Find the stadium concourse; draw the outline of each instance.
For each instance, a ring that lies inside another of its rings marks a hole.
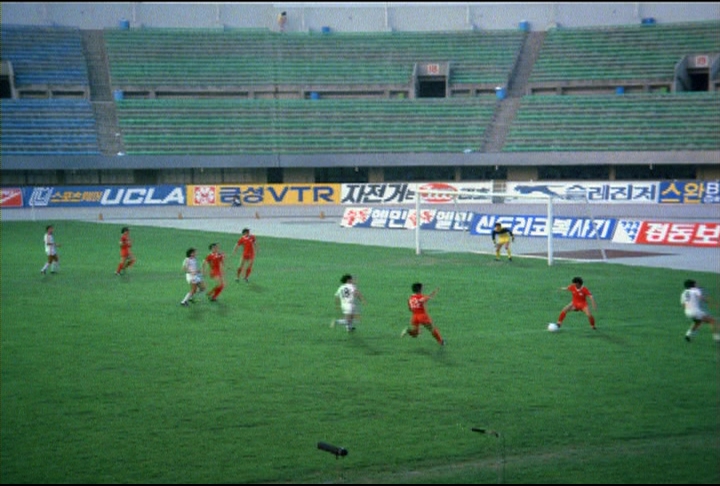
[[[412,230],[398,230],[342,227],[340,224],[345,206],[323,206],[258,206],[201,208],[183,206],[130,208],[78,208],[68,209],[46,208],[4,210],[2,216],[3,221],[24,220],[52,221],[55,225],[59,220],[79,220],[91,222],[143,226],[168,227],[203,231],[224,232],[238,235],[245,226],[257,236],[262,236],[365,245],[406,248],[415,253],[416,233]],[[720,274],[720,249],[673,246],[633,245],[593,240],[566,240],[554,239],[554,261],[558,262],[568,259],[583,261],[599,261],[604,256],[610,264],[663,268]],[[634,205],[593,205],[593,217],[617,217],[680,222],[718,222],[720,218],[716,205],[680,205],[664,208],[659,215],[657,205]],[[455,231],[425,231],[420,233],[420,245],[423,251],[454,251],[493,254],[493,248],[490,239]],[[517,238],[513,246],[513,254],[517,259],[530,257],[547,259],[548,243],[544,237]],[[495,214],[511,214],[510,210],[521,213],[544,215],[544,205],[514,205],[493,206]]]

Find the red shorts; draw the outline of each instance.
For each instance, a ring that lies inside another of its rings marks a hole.
[[[413,314],[411,318],[410,324],[414,326],[427,325],[432,325],[432,321],[429,315],[425,314]]]
[[[121,258],[128,258],[130,255],[130,250],[128,249],[121,249],[121,250],[120,254]]]

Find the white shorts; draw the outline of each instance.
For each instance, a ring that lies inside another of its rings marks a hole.
[[[359,315],[360,313],[360,308],[358,305],[352,304],[342,304],[341,306],[341,310],[344,316],[345,315]]]
[[[704,319],[707,315],[707,313],[701,310],[698,310],[694,311],[685,311],[685,314],[687,318],[697,321],[700,321]]]
[[[188,284],[198,284],[202,282],[202,276],[199,274],[192,275],[194,274],[187,273],[186,275],[186,279]]]

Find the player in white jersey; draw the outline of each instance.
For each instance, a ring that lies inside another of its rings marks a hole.
[[[710,324],[713,329],[713,337],[716,342],[720,342],[720,330],[716,321],[713,316],[706,311],[706,304],[707,300],[702,291],[697,285],[695,280],[689,279],[684,282],[685,289],[681,295],[680,302],[684,309],[686,317],[691,320],[692,324],[686,333],[685,338],[688,342],[697,335],[699,327],[704,323]]]
[[[364,297],[357,287],[351,274],[344,274],[341,279],[342,284],[334,294],[336,305],[341,311],[343,316],[341,319],[333,319],[330,326],[333,327],[337,324],[341,324],[345,326],[348,332],[355,331],[354,322],[360,318],[360,302],[365,303]]]
[[[186,257],[183,262],[183,268],[186,273],[186,281],[190,286],[190,290],[181,302],[181,306],[188,306],[188,302],[193,302],[194,295],[205,290],[205,283],[203,282],[201,270],[196,258],[196,250],[193,248],[189,248],[186,253]]]
[[[46,274],[48,268],[50,267],[51,273],[56,273],[59,269],[59,258],[57,252],[57,248],[59,245],[55,243],[54,234],[54,228],[51,224],[46,227],[46,232],[44,236],[44,244],[47,260],[41,270],[41,274]]]

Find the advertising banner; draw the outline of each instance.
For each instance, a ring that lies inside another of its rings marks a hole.
[[[363,208],[346,208],[340,226],[349,227],[381,228],[392,229],[415,229],[417,222],[416,209],[386,208],[375,208],[365,207]],[[473,218],[473,212],[448,210],[422,209],[420,213],[421,228],[433,230],[456,231],[467,231]]]
[[[471,183],[453,182],[404,183],[400,182],[342,184],[342,190],[341,203],[351,205],[374,204],[403,204],[415,202],[418,191],[437,191],[437,193],[423,194],[421,201],[428,204],[443,204],[481,202],[487,203],[492,201],[489,195],[492,191],[492,181]],[[454,199],[451,195],[442,194],[447,191],[459,191],[468,192],[474,194],[463,194]]]
[[[1,191],[0,201],[0,205],[3,209],[8,208],[23,208],[23,196],[22,189],[18,187],[14,188],[2,188]]]
[[[720,244],[720,223],[686,223],[630,220],[620,220],[615,234],[612,241],[616,243],[702,247],[717,248]]]
[[[420,212],[421,229],[426,230],[466,231],[475,236],[489,236],[497,222],[510,229],[516,236],[533,237],[545,237],[547,233],[547,218],[543,216],[517,215],[508,216],[485,214],[475,214],[474,212],[427,209]],[[416,224],[415,209],[362,207],[360,208],[346,208],[341,223],[342,227],[396,229],[414,229]],[[571,217],[553,218],[553,236],[560,238],[575,239],[612,239],[617,221],[613,219],[595,219]]]
[[[715,204],[720,203],[720,181],[663,181],[659,183],[659,202],[673,204],[698,204],[703,203],[708,204]]]
[[[187,185],[187,205],[194,206],[271,205],[319,205],[340,204],[341,184],[239,184],[237,185]]]
[[[503,227],[509,228],[515,236],[534,237],[547,237],[547,216],[522,215],[502,216],[487,214],[477,214],[471,224],[471,235],[489,236],[496,223],[501,223]],[[613,218],[553,217],[552,235],[557,238],[578,239],[600,239],[607,240],[611,239],[614,233],[617,221]]]
[[[184,186],[162,185],[160,186],[87,186],[31,187],[23,188],[24,198],[27,207],[106,207],[119,206],[123,207],[134,206],[184,206],[186,202]]]
[[[511,200],[506,199],[506,202],[524,203],[535,202],[545,202],[544,198],[532,199],[527,197],[534,195],[543,196],[550,196],[559,198],[553,202],[562,202],[561,198],[573,202],[586,200],[591,203],[658,203],[658,182],[609,182],[573,181],[571,182],[507,182],[505,192],[522,196],[517,199]]]

